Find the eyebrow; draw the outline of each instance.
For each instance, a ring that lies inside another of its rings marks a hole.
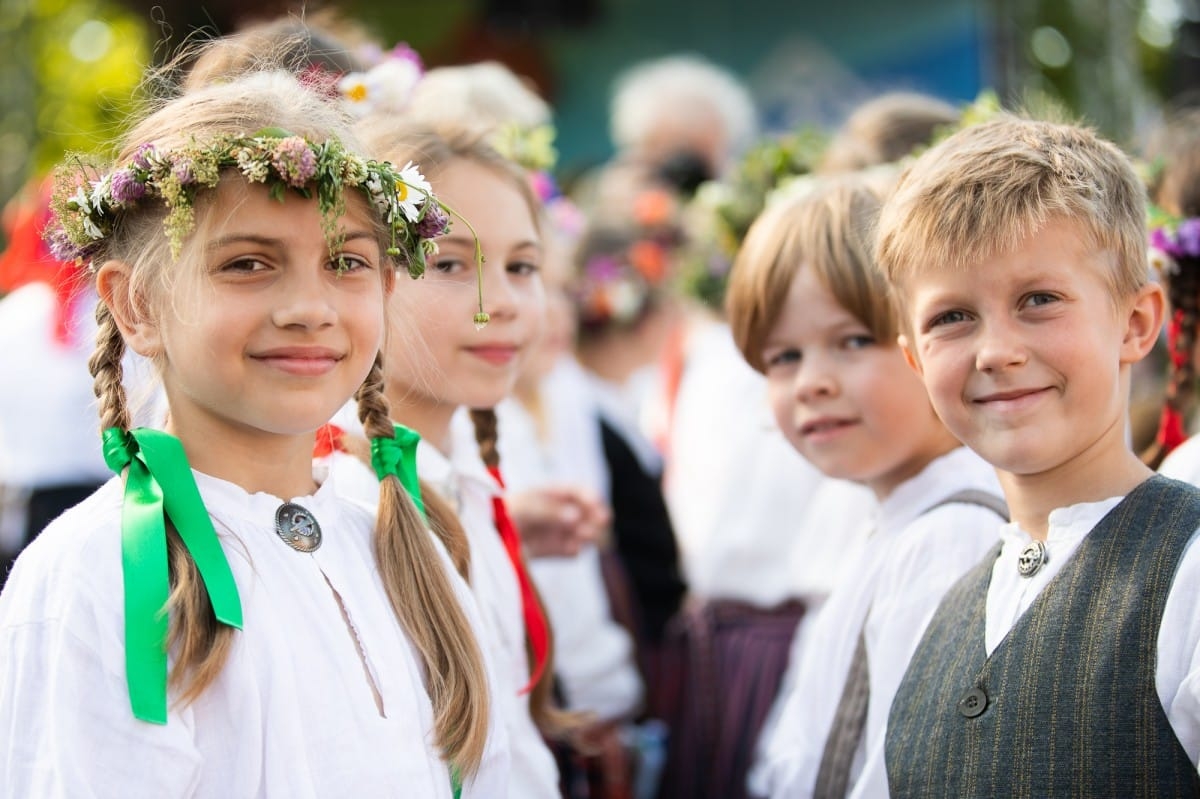
[[[438,244],[457,245],[472,248],[475,246],[475,238],[468,236],[445,235],[434,238]],[[534,248],[540,250],[544,248],[539,240],[528,239],[517,243],[512,246],[510,250],[517,250],[525,248]]]
[[[223,236],[209,242],[206,249],[211,252],[235,244],[254,244],[262,247],[279,249],[285,245],[282,238],[246,233],[247,234],[235,233],[227,236]],[[342,242],[366,239],[374,241],[377,237],[374,233],[365,230],[348,231],[341,235]]]

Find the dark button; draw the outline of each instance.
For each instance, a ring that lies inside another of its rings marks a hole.
[[[985,692],[980,688],[976,687],[967,692],[962,698],[958,704],[958,710],[960,714],[967,718],[974,718],[979,716],[986,710],[988,703],[988,698]]]
[[[302,552],[312,552],[320,546],[322,541],[321,529],[314,516],[306,509],[293,503],[284,503],[276,512],[276,532],[282,540],[295,550]]]

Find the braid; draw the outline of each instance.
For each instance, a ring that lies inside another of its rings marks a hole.
[[[1170,347],[1168,354],[1169,372],[1164,394],[1163,424],[1155,441],[1142,455],[1143,462],[1157,470],[1176,442],[1164,440],[1165,421],[1170,418],[1185,420],[1194,405],[1196,375],[1193,359],[1197,338],[1197,329],[1200,324],[1200,308],[1197,301],[1200,296],[1200,260],[1186,256],[1176,258],[1178,271],[1171,275],[1167,285],[1169,307],[1173,309],[1169,324],[1174,333],[1168,336]]]
[[[167,532],[169,581],[171,589],[167,604],[170,614],[168,647],[175,655],[170,678],[171,686],[180,690],[179,700],[184,706],[199,696],[218,676],[226,661],[235,630],[217,622],[194,559],[184,545],[174,526],[168,523]],[[125,344],[115,320],[106,304],[98,303],[96,313],[98,328],[96,349],[89,361],[89,369],[94,379],[94,392],[97,398],[102,429],[117,428],[127,432],[131,425],[127,399],[122,381]]]
[[[417,507],[393,474],[381,479],[381,493],[374,542],[375,557],[386,592],[396,616],[421,654],[434,713],[436,740],[446,759],[467,776],[474,774],[481,762],[488,731],[489,699],[482,655],[471,627],[456,596]],[[368,437],[394,436],[389,404],[384,394],[382,361],[379,355],[356,395],[361,422]],[[456,530],[464,547],[466,538],[460,526]],[[444,539],[454,531],[438,530]],[[456,549],[449,540],[446,547],[452,554]]]
[[[94,378],[93,389],[98,402],[102,431],[114,427],[127,432],[131,425],[126,395],[123,385],[123,372],[122,361],[125,351],[125,342],[113,316],[105,303],[97,303],[95,315],[98,327],[96,348],[88,363],[90,372]]]
[[[500,459],[498,449],[498,422],[495,410],[490,409],[470,409],[470,417],[474,427],[476,441],[479,447],[480,456],[486,467],[499,467]]]

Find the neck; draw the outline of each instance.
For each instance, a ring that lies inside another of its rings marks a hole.
[[[284,500],[312,494],[316,487],[312,473],[312,454],[315,438],[314,433],[292,435],[274,434],[256,431],[237,437],[226,435],[215,437],[201,425],[169,419],[165,430],[180,439],[192,468],[211,476],[236,484],[249,493],[265,493]]]
[[[1121,448],[1107,457],[1100,457],[1100,453],[1086,452],[1050,471],[1038,474],[1024,475],[998,470],[998,475],[1014,522],[1034,539],[1045,541],[1048,531],[1048,515],[1055,509],[1081,503],[1094,502],[1125,495],[1153,474],[1124,444],[1122,432]]]
[[[458,406],[445,403],[430,401],[422,397],[414,397],[411,392],[405,390],[405,396],[394,396],[388,391],[392,419],[396,422],[402,424],[418,433],[422,439],[435,447],[444,455],[449,456],[451,448],[451,421]]]

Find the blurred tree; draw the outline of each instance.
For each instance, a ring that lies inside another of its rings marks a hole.
[[[119,133],[135,102],[136,90],[149,55],[146,25],[108,0],[0,0],[0,51],[6,54],[0,65],[0,202],[7,203],[28,180],[45,173],[69,151],[95,152]]]

